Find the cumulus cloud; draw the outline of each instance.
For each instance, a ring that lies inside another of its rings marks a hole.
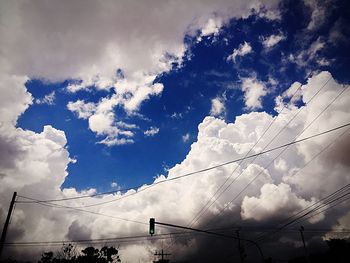
[[[0,120],[2,125],[9,124],[16,124],[18,118],[32,103],[33,99],[31,95],[26,89],[25,84],[28,80],[28,77],[22,76],[3,74],[2,75],[0,71],[0,89],[1,93],[0,102]]]
[[[82,237],[101,238],[115,236],[145,234],[148,226],[118,219],[123,218],[147,223],[150,217],[154,217],[158,220],[183,225],[187,225],[234,171],[235,182],[221,195],[195,225],[203,228],[208,227],[205,222],[219,221],[225,227],[233,219],[242,224],[253,219],[255,223],[273,218],[273,222],[278,222],[296,211],[321,198],[349,182],[349,166],[340,153],[348,151],[347,144],[335,144],[330,154],[334,157],[330,163],[328,155],[321,155],[301,172],[297,172],[331,140],[338,137],[338,132],[296,145],[290,146],[284,154],[274,161],[277,152],[264,155],[251,162],[236,163],[178,180],[158,185],[132,196],[102,206],[90,207],[91,211],[115,217],[100,216],[63,209],[33,205],[17,205],[9,235],[9,240],[42,240],[44,231],[48,240],[64,239],[68,237]],[[71,188],[59,190],[67,175],[66,168],[70,161],[64,133],[48,126],[39,134],[14,128],[9,132],[1,131],[1,148],[13,145],[12,156],[12,165],[8,167],[1,167],[0,183],[7,186],[0,189],[1,200],[8,200],[15,189],[22,194],[42,199],[72,197],[80,194],[95,193],[94,189],[80,193]],[[153,183],[175,178],[180,175],[222,163],[244,156],[260,137],[274,117],[264,112],[251,112],[237,117],[233,123],[227,123],[223,120],[207,116],[198,127],[197,139],[192,145],[185,159],[168,170],[168,174],[157,177]],[[276,138],[276,134],[299,109],[295,104],[292,108],[287,106],[251,153],[257,153],[274,138],[274,142],[270,147],[290,141],[302,131],[343,87],[332,78],[314,103],[304,105],[308,100],[331,75],[327,72],[322,72],[308,80],[301,88],[302,111],[289,127]],[[301,136],[307,136],[348,122],[348,106],[350,102],[350,93],[344,93],[342,97],[328,109],[322,117]],[[347,211],[343,206],[339,206],[336,213],[328,212],[325,216],[309,222],[310,226],[320,224],[324,227],[329,227],[347,222]],[[81,200],[77,199],[64,203],[70,206],[79,206],[113,200],[137,192],[147,186],[134,190]],[[122,246],[123,257],[131,259],[135,249],[139,249],[146,261],[151,261],[152,253],[146,252],[156,248],[157,244],[146,241],[139,245]],[[175,240],[172,253],[186,255],[192,251],[204,253],[204,244],[196,242],[196,237],[190,237],[188,241],[192,244],[191,248],[180,240]],[[248,188],[231,203],[233,197],[249,184]],[[157,233],[164,233],[168,230],[157,227]],[[20,253],[12,250],[7,247],[7,253]],[[219,213],[225,206],[227,212]],[[2,202],[2,209],[8,205]],[[40,224],[36,223],[40,214]],[[43,188],[47,191],[37,191]]]
[[[244,1],[233,2],[228,0],[202,3],[202,1],[194,0],[179,3],[175,1],[156,1],[135,5],[127,1],[74,1],[63,1],[48,4],[44,1],[29,2],[17,0],[1,3],[0,24],[0,50],[3,55],[0,61],[0,73],[7,75],[1,78],[4,85],[8,78],[37,78],[50,82],[73,80],[66,89],[70,92],[93,89],[102,90],[110,90],[115,95],[104,98],[111,104],[111,110],[97,113],[99,119],[103,113],[108,119],[114,107],[123,107],[129,114],[138,110],[143,101],[160,94],[164,85],[155,82],[157,76],[172,69],[174,64],[181,65],[187,47],[184,42],[185,34],[195,36],[199,31],[202,36],[217,34],[220,27],[232,18],[248,17],[251,13],[267,12],[278,13],[278,0],[262,1],[255,0],[248,3]],[[99,142],[111,145],[110,141],[127,141],[128,138],[119,136],[113,139],[109,135]],[[112,116],[118,122],[118,116]]]
[[[128,137],[133,137],[134,133],[131,131],[121,129],[114,125],[114,113],[110,112],[106,114],[104,113],[99,113],[95,114],[89,118],[89,125],[90,129],[98,135],[103,136],[107,136],[102,140],[98,143],[104,144],[108,146],[119,145],[130,143],[134,143],[132,139],[118,138],[122,135]]]
[[[240,44],[238,48],[233,50],[233,53],[227,57],[227,61],[231,61],[235,62],[237,56],[244,56],[252,52],[252,48],[249,43],[245,42],[241,44]]]
[[[157,75],[170,70],[173,62],[180,63],[186,48],[183,42],[185,32],[193,34],[204,27],[213,14],[219,14],[224,24],[230,17],[247,17],[253,8],[274,11],[279,1],[264,1],[265,6],[257,1],[242,2],[214,1],[204,4],[200,1],[187,1],[183,4],[160,1],[156,3],[157,8],[149,4],[136,6],[129,1],[96,1],[36,2],[2,1],[0,11],[0,47],[2,56],[0,60],[0,148],[0,171],[1,223],[13,191],[40,199],[63,198],[95,193],[95,189],[78,192],[73,188],[61,189],[67,175],[67,166],[73,161],[69,156],[65,133],[49,125],[37,133],[15,127],[18,117],[31,105],[33,98],[24,86],[27,80],[37,78],[52,82],[73,79],[80,80],[83,88],[92,86],[97,89],[113,89],[112,94],[100,101],[95,107],[71,104],[72,109],[79,117],[88,119],[90,129],[104,138],[101,142],[109,145],[131,143],[134,125],[120,122],[112,109],[121,105],[128,112],[137,111],[142,103],[152,96],[160,95],[164,87],[159,83],[154,83]],[[103,216],[35,204],[17,204],[8,235],[8,241],[33,241],[85,237],[97,238],[143,234],[147,232],[147,226],[120,219],[121,217],[147,223],[150,216],[160,220],[184,225],[189,222],[237,167],[236,173],[243,174],[214,204],[197,224],[213,218],[225,221],[233,215],[240,220],[241,208],[244,197],[261,199],[263,186],[269,184],[280,186],[282,182],[290,187],[288,198],[297,197],[301,200],[317,199],[349,182],[349,166],[335,156],[330,164],[324,157],[312,164],[303,175],[295,173],[332,137],[325,136],[311,142],[291,147],[284,157],[292,167],[287,173],[282,169],[264,168],[265,164],[274,159],[274,154],[266,155],[252,164],[234,164],[194,176],[160,185],[108,205],[89,208],[94,212],[109,215]],[[206,117],[198,128],[198,136],[185,159],[170,169],[167,175],[158,176],[154,182],[171,179],[180,175],[240,157],[248,151],[274,117],[264,112],[251,112],[237,117],[232,124],[213,117]],[[290,140],[309,123],[328,102],[330,97],[336,95],[343,87],[332,79],[318,100],[307,106],[301,115],[276,143]],[[343,97],[326,112],[326,118],[310,128],[310,134],[348,122],[349,94],[345,93]],[[140,245],[123,246],[124,257],[136,262],[140,254],[144,261],[150,261],[157,244],[146,241]],[[305,103],[331,74],[323,71],[303,85],[300,97]],[[142,190],[144,186],[139,189],[82,200],[67,201],[63,205],[78,206],[112,200]],[[271,130],[253,152],[262,148],[297,110],[298,106],[286,108]],[[232,193],[237,193],[253,179],[257,171],[263,174],[235,203],[229,206],[229,217],[219,216],[218,211],[232,200]],[[341,224],[348,222],[346,209],[339,207],[336,216],[329,214],[321,222],[328,226],[334,222]],[[32,252],[37,257],[41,251],[6,247],[5,255],[27,255]],[[175,248],[193,251],[193,246],[189,249],[175,241]],[[119,68],[123,72],[124,78],[115,73]],[[160,234],[167,230],[158,228]],[[259,105],[259,99],[255,99],[255,105]],[[125,24],[134,25],[125,29]],[[332,152],[339,152],[337,146]]]
[[[246,196],[242,202],[242,209],[241,213],[243,219],[248,219],[252,218],[258,221],[260,221],[275,217],[281,217],[286,214],[293,214],[305,208],[314,202],[308,201],[298,197],[292,191],[290,186],[286,184],[282,183],[278,185],[270,184],[266,184],[260,189],[261,193],[259,197],[250,197]]]
[[[283,34],[278,34],[280,35],[272,35],[268,37],[264,38],[263,39],[262,43],[265,48],[270,48],[276,45],[283,40],[287,39],[286,38]]]
[[[241,85],[241,89],[244,93],[244,101],[247,108],[252,110],[254,109],[258,109],[262,108],[262,99],[267,93],[267,91],[265,83],[257,79],[256,76],[251,76],[253,77],[241,78],[242,83]]]

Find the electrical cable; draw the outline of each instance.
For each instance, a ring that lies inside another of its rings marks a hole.
[[[244,173],[243,169],[234,179],[231,183],[227,185],[223,191],[212,201],[210,205],[206,205],[209,203],[205,204],[206,208],[201,210],[199,214],[195,215],[197,217],[193,223],[196,223],[203,214],[204,213],[218,200],[223,193],[227,191],[230,186]],[[279,131],[264,147],[263,150],[264,150],[282,133],[289,125],[300,113],[305,107],[301,107],[298,111]],[[309,105],[318,94],[324,89],[330,80],[331,78],[330,76],[328,79],[319,89],[309,100],[305,105]],[[294,97],[300,89],[302,86],[300,85],[296,91],[295,91],[290,99],[290,103]],[[248,153],[251,151],[265,134],[265,131],[262,136],[261,136],[256,144],[250,149]],[[284,110],[285,106],[285,103],[284,106],[281,111],[274,120],[276,120],[280,113]],[[254,162],[258,156],[256,156],[250,163]],[[234,173],[234,172],[238,167],[237,165],[231,175]],[[270,128],[273,123],[272,121],[271,125],[269,125],[268,129]],[[225,184],[227,180],[223,183]],[[211,197],[210,202],[212,199]]]
[[[326,151],[333,145],[341,139],[350,129],[349,127],[347,130],[346,130],[339,136],[334,140],[330,142],[327,146],[322,149],[315,155],[310,159],[300,168],[298,170],[293,176],[297,175],[299,173],[304,169],[317,158]],[[258,203],[254,205],[254,206],[247,210],[248,211],[253,210],[259,205]],[[278,188],[276,188],[273,192],[269,193],[268,197],[269,196],[270,196],[277,191]],[[286,219],[287,221],[288,219],[289,221],[290,217]],[[303,210],[298,213],[305,211]]]
[[[216,198],[215,197],[229,180],[237,169],[237,168],[241,166],[244,160],[241,160],[238,164],[230,174],[230,175],[221,185],[202,208],[190,222],[188,225],[191,226],[197,222],[203,213],[205,213],[212,205],[222,194],[224,192],[238,179],[241,174],[235,177],[232,181]],[[258,139],[245,155],[246,158],[249,154],[255,147],[265,135],[275,122],[286,107],[286,104],[283,104],[281,111],[277,113],[277,116],[275,116],[261,135]],[[298,92],[302,86],[301,83],[298,88],[293,94],[290,99],[289,102],[290,103],[294,97]],[[275,136],[274,135],[273,141],[277,136],[279,135]],[[212,202],[213,198],[215,198],[216,199]],[[268,146],[267,144],[264,149]]]
[[[190,226],[191,225],[197,222],[200,218],[220,197],[223,193],[227,191],[230,186],[245,172],[243,170],[224,188],[216,198],[215,195],[219,192],[236,170],[240,166],[242,162],[241,161],[237,167],[233,170],[228,179],[227,178],[224,182],[209,200],[190,222]],[[288,126],[300,113],[305,107],[301,107],[298,111],[279,131],[264,147],[263,150],[264,150],[284,131]],[[285,108],[286,104],[284,104],[283,108],[273,120],[268,127],[260,137],[256,143],[251,147],[247,154],[254,148],[272,125]],[[318,94],[325,88],[331,78],[330,76],[327,80],[309,100],[305,105],[309,105]],[[300,85],[290,98],[289,102],[291,102],[295,96],[302,86]],[[241,191],[238,196],[246,189],[248,188],[250,184],[242,191]],[[258,156],[256,156],[250,163],[254,162]],[[261,172],[252,180],[255,180],[262,172]],[[345,90],[343,90],[336,98],[340,96]],[[227,206],[226,205],[222,211],[218,214],[221,214]],[[233,200],[231,200],[227,205],[233,202]],[[215,198],[211,203],[211,201],[215,196]],[[302,134],[300,132],[299,136]],[[295,139],[298,137],[296,135]],[[328,108],[327,106],[325,110]],[[311,122],[309,126],[312,124]]]
[[[241,160],[252,158],[261,155],[275,151],[289,146],[295,144],[299,143],[321,136],[346,127],[350,126],[350,123],[348,123],[329,129],[322,132],[305,137],[304,138],[289,142],[258,153],[253,154],[246,157],[239,158],[223,163],[200,170],[188,173],[161,181],[155,183],[147,187],[141,189],[128,195],[123,196],[119,198],[95,204],[88,206],[82,206],[85,207],[89,207],[101,205],[109,203],[118,201],[127,197],[129,197],[137,194],[155,186],[164,183],[169,182],[187,177],[210,170],[227,165],[233,163],[238,162]],[[16,201],[16,203],[51,203],[47,201],[31,198],[34,201],[26,202],[20,201]],[[30,199],[30,198],[22,195],[17,195],[22,198]],[[75,208],[82,208],[80,207],[72,207]]]
[[[294,214],[286,219],[287,222],[285,223],[281,226],[274,232],[271,234],[273,235],[289,226],[293,226],[296,224],[302,222],[298,220],[306,217],[306,216],[311,214],[309,217],[302,221],[304,221],[316,215],[312,215],[315,211],[319,212],[317,213],[318,214],[331,208],[327,208],[324,210],[318,211],[321,209],[326,206],[339,200],[341,201],[332,206],[332,207],[336,206],[340,203],[345,201],[350,198],[348,198],[344,200],[341,200],[342,198],[348,196],[350,193],[350,184],[348,184],[326,196],[320,200],[314,203]],[[262,236],[257,237],[258,242],[260,242],[264,239],[266,235],[262,235]],[[299,215],[303,212],[305,212],[305,213],[301,215]],[[297,215],[301,216],[294,218]],[[306,211],[310,209],[311,208],[313,208],[309,211]],[[293,218],[294,219],[291,220],[287,220],[290,219]]]
[[[114,216],[92,211],[80,209],[80,208],[73,207],[60,205],[58,204],[54,204],[46,202],[42,202],[33,198],[21,196],[23,198],[28,199],[33,201],[32,204],[37,204],[41,205],[46,206],[57,208],[61,208],[68,209],[80,212],[90,213],[90,214],[103,216],[120,220],[124,221],[131,222],[144,225],[148,225],[147,223],[128,219]]]
[[[225,206],[220,210],[219,215],[231,204],[257,179],[263,172],[266,169],[279,157],[288,149],[290,145],[286,147],[285,147],[276,157],[269,162],[267,166],[266,166],[249,182],[232,200],[225,204]],[[334,102],[346,91],[349,86],[345,86],[347,87],[341,91],[329,104],[310,122],[299,134],[294,137],[295,140],[301,135],[318,119]],[[211,223],[212,219],[209,223]]]

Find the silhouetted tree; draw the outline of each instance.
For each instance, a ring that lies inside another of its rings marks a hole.
[[[43,253],[41,259],[38,263],[108,263],[121,262],[120,258],[118,254],[117,248],[104,246],[100,250],[93,247],[88,247],[82,250],[80,255],[77,254],[73,245],[69,244],[65,244],[60,252],[59,251],[55,257],[53,252],[47,252]]]
[[[309,258],[309,262],[314,263],[327,263],[331,262],[344,263],[350,262],[350,242],[344,239],[331,239],[326,241],[329,247],[328,251],[321,253],[315,253],[311,254]],[[289,260],[289,263],[305,263],[308,261],[303,257],[300,257]]]

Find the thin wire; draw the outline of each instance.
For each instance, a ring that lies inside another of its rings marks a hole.
[[[148,235],[139,235],[119,237],[98,239],[92,239],[70,240],[65,240],[43,241],[34,241],[12,242],[7,242],[3,244],[6,246],[33,246],[56,245],[68,244],[70,243],[77,244],[96,243],[100,244],[100,243],[130,242],[145,241],[145,239],[148,241],[152,241],[160,239],[165,239],[172,238],[171,235],[182,235],[186,236],[197,235],[203,235],[203,233],[199,233],[191,231],[184,231],[179,232],[173,232],[162,234],[155,235],[151,237]],[[304,232],[317,233],[322,233],[326,232],[331,233],[350,233],[350,229],[308,229]],[[272,230],[276,230],[276,228],[260,229],[258,227],[255,229],[247,229],[243,228],[239,229],[243,232],[254,231],[263,231],[268,232]],[[284,232],[288,232],[292,233],[299,232],[299,229],[285,229]],[[211,231],[215,230],[217,231],[228,230],[228,229],[232,230],[232,227],[228,228],[212,229]],[[204,235],[208,237],[212,237],[214,236],[208,235]]]
[[[323,210],[322,210],[317,213],[310,216],[306,218],[301,221],[297,222],[299,223],[303,222],[317,215],[333,208],[341,203],[342,203],[350,199],[350,197],[348,197],[335,204],[331,206],[327,207]],[[345,233],[347,232],[346,230]]]
[[[140,187],[144,185],[139,185],[137,186],[128,188],[125,188],[117,190],[110,191],[98,193],[90,195],[84,195],[73,197],[64,198],[58,199],[52,199],[38,200],[41,202],[57,202],[73,200],[85,198],[92,198],[98,196],[113,194],[121,192],[125,192],[130,190],[134,190],[135,188],[136,187]],[[23,197],[21,196],[19,195],[19,197]],[[24,203],[26,202],[21,202]]]
[[[141,189],[136,192],[120,197],[120,198],[91,205],[78,207],[68,207],[71,208],[80,208],[96,206],[105,204],[118,201],[127,197],[129,197],[137,194],[155,186],[164,183],[180,179],[196,174],[200,173],[220,167],[246,159],[252,158],[261,155],[274,151],[287,147],[294,144],[300,143],[307,140],[327,134],[345,127],[350,126],[350,123],[347,123],[336,127],[316,134],[309,136],[281,145],[275,147],[255,154],[250,155],[246,157],[240,158],[207,168],[193,172],[188,173],[177,177],[172,178],[157,182],[147,187]],[[19,197],[29,199],[36,200],[31,202],[24,202],[27,203],[51,203],[44,200],[39,200],[19,195]],[[17,201],[17,203],[25,203],[22,201]]]
[[[148,225],[147,223],[139,221],[127,219],[125,218],[117,217],[110,215],[104,214],[97,212],[86,210],[81,209],[79,208],[67,206],[60,205],[58,204],[54,204],[46,202],[40,202],[40,201],[33,198],[21,196],[23,198],[28,199],[33,201],[32,204],[37,204],[41,205],[46,206],[57,208],[61,208],[73,210],[80,212],[90,213],[91,214],[103,216],[112,218],[124,221],[131,222],[144,225]]]
[[[188,225],[190,226],[196,223],[204,212],[206,212],[212,205],[222,194],[224,192],[238,179],[241,174],[240,174],[234,178],[230,184],[215,198],[215,197],[217,194],[231,178],[234,173],[243,162],[245,160],[241,160],[238,164],[233,170],[230,175],[224,182],[216,191],[202,208],[190,222]],[[267,132],[272,126],[286,107],[287,104],[283,104],[281,111],[277,113],[277,114],[269,124],[262,134],[255,143],[249,150],[245,155],[246,158],[249,154],[255,147],[265,135]],[[291,102],[294,97],[303,85],[299,85],[298,89],[294,92],[289,102]],[[215,199],[213,202],[211,202],[214,197]],[[264,149],[266,149],[266,147],[270,144],[266,145]],[[273,141],[276,137],[275,135]]]
[[[306,216],[304,215],[300,217],[300,219],[304,219],[294,223],[292,226],[293,226],[300,223],[305,221],[317,215],[335,207],[344,202],[350,199],[350,197],[346,197],[348,198],[341,200],[333,205],[322,210],[314,214],[312,214],[308,217],[304,218],[302,218]],[[265,240],[263,239],[270,238],[276,234],[277,233],[283,230],[286,227],[284,227],[277,230],[272,233],[270,233],[270,237],[265,234],[257,238],[258,241],[256,242],[261,242]],[[337,201],[343,197],[350,194],[350,193],[348,193],[345,195],[340,197],[339,199],[332,201],[333,202]],[[314,211],[314,212],[324,207],[324,206],[320,208]],[[346,233],[345,231],[344,233]]]
[[[278,133],[264,146],[263,150],[264,150],[282,133],[289,125],[300,113],[305,107],[301,107],[295,115],[286,123],[282,129],[280,129]],[[227,185],[225,189],[219,194],[203,212],[206,212],[220,197],[223,193],[227,191],[230,186],[244,173],[243,169],[234,179],[231,183]],[[328,83],[330,81],[331,77],[328,78],[328,79],[321,87],[310,99],[305,105],[309,105],[313,100],[322,90]],[[294,93],[290,100],[292,100],[295,95],[299,90],[301,88],[301,84],[298,89]],[[202,212],[198,217],[193,223],[196,223],[203,214]],[[256,156],[250,163],[254,162],[258,156]],[[234,170],[233,172],[237,169],[238,165]],[[283,108],[280,113],[282,112],[284,108]],[[262,138],[261,136],[259,140]],[[256,143],[255,145],[252,147],[255,147]],[[275,120],[277,119],[276,117]]]
[[[104,195],[112,194],[120,192],[124,192],[126,191],[133,190],[136,188],[142,187],[143,185],[127,188],[111,191],[104,192],[90,195],[84,195],[76,197],[65,198],[59,199],[52,199],[42,200],[42,202],[54,202],[71,200],[94,197]],[[246,154],[244,157],[247,157],[248,155],[252,150],[260,141],[273,124],[286,107],[286,104],[283,104],[283,106],[281,110],[278,114],[271,122],[256,142],[250,149]],[[290,99],[290,101],[291,101],[300,89],[302,86],[301,84],[296,91],[295,91]],[[225,182],[223,184],[217,191],[218,192],[222,187],[229,179],[228,177]],[[231,173],[231,174],[230,178],[234,172],[236,169]],[[243,163],[243,160],[239,161]],[[327,82],[326,83],[331,79],[329,78]],[[312,74],[310,73],[308,77]]]
[[[324,204],[323,204],[316,208],[304,214],[298,218],[292,221],[285,226],[287,227],[289,225],[294,226],[296,224],[300,223],[299,220],[300,219],[319,210],[347,196],[350,195],[350,191],[346,193]],[[327,210],[327,208],[324,210],[322,210],[318,212],[318,213],[311,216],[312,217],[326,210]],[[344,201],[348,199],[347,197]],[[341,200],[340,204],[342,202]],[[303,220],[304,221],[307,219]]]
[[[292,216],[287,218],[287,220],[283,221],[288,221],[288,219],[293,218],[295,216],[300,214],[305,211],[306,211],[316,205],[313,209],[298,217],[292,220],[292,221],[287,222],[276,230],[272,235],[282,230],[290,225],[295,222],[294,226],[296,224],[299,219],[303,218],[311,213],[312,215],[312,213],[321,209],[325,206],[342,198],[350,194],[350,192],[343,194],[344,191],[348,191],[349,189],[350,184],[348,184],[330,194],[318,201],[303,209],[297,213]],[[257,240],[263,240],[265,235],[261,235],[263,236],[257,237]],[[311,217],[315,216],[317,214],[310,216]],[[342,196],[338,196],[341,195],[342,193]]]
[[[34,241],[14,242],[7,242],[3,244],[6,245],[33,245],[52,244],[73,243],[81,243],[100,242],[115,241],[133,239],[142,239],[146,238],[152,240],[157,238],[158,237],[174,235],[185,234],[195,234],[192,232],[188,231],[184,233],[180,232],[174,232],[162,234],[155,235],[151,238],[150,235],[136,235],[132,236],[116,237],[112,238],[92,239],[86,239],[70,240],[66,240],[46,241]]]
[[[333,145],[341,139],[350,129],[349,127],[348,129],[344,131],[341,135],[334,140],[332,141],[325,147],[315,155],[298,170],[294,175],[294,176],[299,173],[304,169],[317,158],[327,150]],[[289,218],[285,219],[285,221],[287,221],[293,217],[306,210],[306,208],[300,211],[295,215],[290,216]],[[247,211],[254,210],[260,204],[256,203],[254,206],[247,210]],[[267,196],[270,196],[276,192],[278,188],[274,188],[276,189]],[[323,200],[322,198],[321,200]]]
[[[223,193],[227,191],[230,186],[243,174],[243,170],[229,183],[213,201],[212,200],[216,195],[223,187],[226,183],[232,176],[233,174],[242,163],[242,160],[235,168],[230,175],[219,188],[212,196],[202,208],[190,222],[189,224],[190,226],[196,223],[200,218],[220,197]],[[283,132],[286,128],[297,116],[305,107],[302,107],[279,131],[264,147],[263,150],[264,150]],[[283,104],[283,107],[276,117],[272,121],[264,132],[257,141],[250,149],[246,154],[246,157],[259,142],[270,128],[286,107],[287,104]],[[328,79],[314,95],[310,99],[305,105],[309,105],[310,103],[320,92],[328,83],[332,77],[329,77]],[[290,98],[289,103],[291,102],[302,86],[301,84]],[[258,156],[257,156],[249,163],[253,163]],[[307,79],[311,74],[309,72]]]
[[[283,149],[276,157],[269,162],[267,166],[266,166],[238,193],[232,200],[225,204],[225,205],[221,210],[218,215],[219,215],[233,202],[253,183],[263,172],[266,169],[279,157],[288,149],[290,145],[289,145]],[[345,86],[347,87],[341,91],[316,117],[296,136],[293,138],[295,139],[299,137],[301,135],[318,119],[334,102],[346,91],[349,86]],[[216,218],[214,218],[208,223],[210,223]]]

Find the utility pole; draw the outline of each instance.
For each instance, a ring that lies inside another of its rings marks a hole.
[[[308,252],[305,241],[303,231],[304,233],[304,228],[302,225],[299,230],[301,235],[302,240],[305,253],[305,257],[307,262],[309,263],[310,262]]]
[[[0,242],[0,259],[2,254],[2,253],[6,237],[8,227],[12,213],[14,206],[17,195],[17,192],[14,192],[13,195],[8,212],[7,216],[3,229]]]
[[[157,253],[157,252],[153,255],[157,256],[161,256],[161,261],[160,262],[162,263],[169,262],[169,260],[165,260],[164,257],[165,256],[170,256],[171,254],[164,253],[163,249],[162,248],[161,253]]]
[[[241,263],[244,263],[245,257],[244,248],[241,244],[241,241],[239,233],[240,230],[238,230],[240,229],[236,230],[236,232],[238,240],[238,248],[240,256]]]
[[[160,225],[177,228],[193,231],[204,233],[217,236],[234,239],[239,239],[236,236],[223,234],[206,230],[202,230],[189,227],[182,226],[171,224],[159,222],[156,222],[154,219],[154,225]],[[260,254],[263,263],[264,262],[265,262],[264,256],[261,248],[258,243],[252,240],[248,239],[242,239],[240,240],[244,240],[246,242],[252,243],[258,250]]]

